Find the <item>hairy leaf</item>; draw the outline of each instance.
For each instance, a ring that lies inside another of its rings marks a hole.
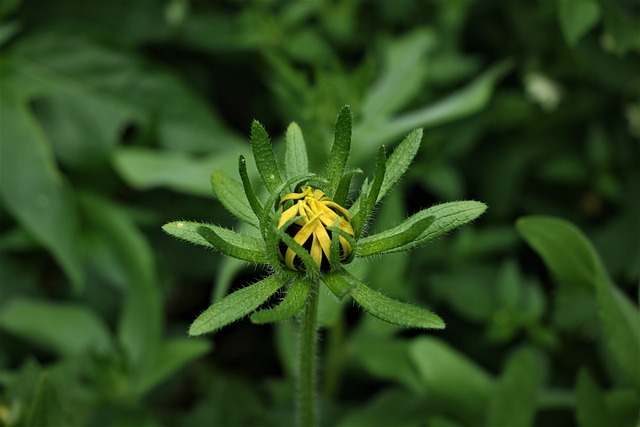
[[[211,184],[213,192],[226,209],[239,219],[257,227],[258,227],[258,219],[253,210],[247,198],[242,184],[225,173],[221,171],[214,171],[211,176]]]
[[[255,310],[286,283],[287,279],[276,275],[271,275],[265,279],[236,291],[213,304],[201,314],[196,319],[189,328],[189,335],[194,336],[213,332],[233,322],[242,318]]]
[[[301,311],[305,304],[310,290],[310,283],[301,277],[294,281],[283,300],[276,307],[258,311],[251,316],[251,322],[259,324],[268,323],[280,321],[288,319],[294,316]]]

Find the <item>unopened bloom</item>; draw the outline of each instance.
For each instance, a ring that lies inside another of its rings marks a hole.
[[[214,194],[231,213],[257,230],[252,234],[239,233],[230,229],[210,224],[182,221],[168,223],[162,228],[171,235],[193,243],[216,249],[224,254],[241,260],[270,266],[274,273],[217,301],[198,317],[188,330],[192,336],[214,331],[251,313],[251,321],[264,323],[280,321],[297,315],[322,282],[339,300],[349,296],[370,314],[382,320],[404,327],[443,328],[445,323],[436,315],[422,308],[391,299],[370,288],[349,271],[349,262],[356,258],[367,258],[374,255],[411,250],[478,217],[487,208],[483,203],[471,201],[445,203],[418,212],[393,228],[368,236],[362,236],[374,208],[406,171],[417,152],[422,138],[422,129],[417,129],[408,134],[388,158],[383,146],[378,152],[375,174],[371,180],[365,179],[359,192],[347,207],[352,179],[360,170],[346,170],[351,144],[351,113],[349,107],[343,107],[336,122],[334,141],[326,172],[320,176],[309,172],[306,149],[300,128],[292,123],[287,130],[284,165],[278,162],[265,129],[256,121],[252,127],[252,150],[258,172],[269,194],[266,200],[261,200],[253,190],[244,156],[239,157],[240,182],[222,172],[213,172],[211,181]],[[286,293],[277,306],[255,311],[273,295],[284,288]]]
[[[332,231],[327,228],[335,226],[337,220],[337,227],[354,238],[354,231],[351,225],[349,211],[326,196],[322,190],[307,185],[298,192],[290,193],[281,198],[279,206],[286,206],[292,201],[293,205],[287,208],[281,215],[277,227],[281,228],[293,219],[298,218],[284,230],[298,243],[307,249],[320,270],[327,270],[330,263]],[[287,267],[293,270],[298,270],[302,264],[293,249],[281,243],[281,254]],[[352,247],[345,237],[339,236],[341,260],[349,257],[352,253]]]

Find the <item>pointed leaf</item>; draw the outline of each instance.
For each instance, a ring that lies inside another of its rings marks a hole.
[[[603,393],[595,380],[587,370],[583,368],[579,371],[576,387],[576,416],[580,427],[601,427],[607,425],[616,425],[607,406]]]
[[[251,136],[251,144],[253,153],[257,168],[261,176],[266,187],[272,192],[283,182],[279,172],[272,145],[265,129],[257,120],[252,123]]]
[[[0,328],[44,348],[63,356],[79,356],[91,350],[105,353],[111,346],[111,338],[108,328],[97,314],[85,306],[77,304],[66,304],[37,300],[20,298],[8,302],[2,309],[2,315],[0,319]]]
[[[416,221],[411,220],[411,225],[407,227],[402,223],[395,227],[384,232],[363,238],[358,241],[357,252],[356,257],[364,257],[384,253],[396,252],[400,248],[406,247],[409,244],[417,239],[427,228],[433,224],[434,220],[434,216],[427,216],[421,218]],[[409,221],[411,218],[405,221]]]
[[[395,148],[393,152],[389,157],[386,163],[386,172],[381,188],[377,197],[376,202],[380,201],[387,193],[400,179],[405,173],[419,150],[423,135],[423,130],[419,128],[409,133],[399,145]]]
[[[3,208],[14,217],[16,221],[30,233],[33,238],[49,251],[69,278],[76,292],[80,292],[83,286],[83,270],[81,253],[77,237],[80,233],[73,191],[58,169],[46,135],[30,109],[26,101],[14,94],[8,81],[3,80],[1,91],[0,139],[2,140],[2,154],[0,158],[0,193]]]
[[[364,245],[365,249],[370,243],[377,245],[376,241],[382,241],[389,237],[396,236],[401,234],[407,232],[409,228],[426,218],[432,217],[433,221],[416,239],[396,248],[385,251],[390,252],[406,251],[423,245],[434,239],[443,235],[460,226],[472,221],[478,217],[486,210],[487,206],[483,203],[475,201],[459,201],[436,205],[415,214],[397,226],[372,236],[366,237],[359,240],[358,244],[360,252],[360,246]]]
[[[354,169],[345,173],[342,177],[339,184],[333,199],[335,202],[342,206],[344,205],[347,199],[351,185],[352,180],[354,175],[363,173],[362,169]]]
[[[472,426],[481,425],[481,421],[487,409],[487,404],[494,388],[494,384],[490,375],[474,361],[458,350],[436,337],[423,335],[412,340],[409,351],[409,357],[414,366],[414,371],[418,381],[422,384],[424,393],[428,394],[430,400],[437,408],[448,413],[455,413],[457,418],[463,425]],[[490,426],[494,427],[508,427],[506,426]]]
[[[287,178],[298,176],[308,173],[308,162],[306,146],[301,129],[296,122],[290,124],[286,131],[285,144],[285,173]]]
[[[341,300],[349,294],[354,287],[354,283],[347,280],[342,273],[344,271],[343,269],[330,274],[325,275],[321,278],[322,281],[337,298]]]
[[[228,229],[209,224],[185,221],[177,221],[166,224],[162,227],[164,231],[173,236],[194,244],[211,248],[225,252],[213,243],[205,238],[200,232],[200,228],[203,227],[212,231],[222,240],[247,254],[243,259],[253,262],[260,263],[266,262],[266,256],[264,253],[264,242],[259,238],[238,233]]]
[[[137,368],[145,364],[149,356],[155,352],[160,342],[163,328],[162,298],[158,283],[153,249],[145,236],[137,226],[132,218],[119,206],[96,195],[82,192],[79,202],[83,214],[85,231],[101,241],[117,263],[115,267],[120,267],[125,274],[124,299],[118,322],[118,338],[129,359],[131,366]]]
[[[353,289],[349,293],[355,301],[367,311],[371,315],[379,319],[402,327],[413,328],[436,329],[444,329],[445,324],[439,316],[425,309],[395,300],[387,297],[369,288],[349,273],[345,271],[340,276],[353,285]]]
[[[561,285],[577,285],[595,292],[599,309],[598,314],[605,341],[613,357],[632,382],[636,385],[640,385],[640,321],[640,312],[635,304],[611,282],[598,255],[588,239],[575,225],[559,218],[542,216],[521,217],[517,222],[517,229],[529,244],[543,259],[548,267]]]
[[[256,263],[266,263],[266,257],[264,247],[264,243],[260,239],[235,232],[231,230],[227,230],[226,234],[226,238],[222,238],[212,227],[201,225],[196,230],[205,240],[225,255],[238,259]]]
[[[485,425],[489,427],[498,426],[520,426],[524,427],[533,425],[537,407],[539,395],[543,377],[542,365],[538,359],[540,355],[533,349],[524,348],[515,352],[509,358],[489,402]]]
[[[261,310],[255,313],[251,317],[251,322],[259,324],[276,322],[288,319],[299,313],[305,305],[310,289],[309,281],[299,278],[293,282],[291,287],[288,291],[284,299],[276,307],[269,309]]]
[[[418,127],[431,127],[463,118],[481,110],[489,101],[496,82],[506,74],[512,67],[512,63],[508,60],[495,65],[461,89],[436,102],[426,106],[418,110],[410,111],[392,119],[371,121],[363,124],[354,130],[354,140],[358,143],[359,153],[370,153],[373,148],[402,135]],[[390,170],[391,165],[387,165]]]
[[[26,425],[30,427],[51,426],[56,426],[69,425],[69,421],[67,420],[56,389],[50,376],[47,372],[43,372],[39,378],[29,416],[29,419]]]
[[[162,382],[167,380],[178,371],[185,367],[196,359],[204,355],[211,350],[212,344],[209,340],[193,338],[175,338],[164,341],[160,347],[148,364],[143,365],[140,374],[139,382],[136,389],[141,397]]]
[[[361,191],[360,211],[354,217],[352,221],[354,224],[354,229],[356,237],[360,236],[363,228],[367,222],[376,204],[379,200],[379,195],[384,181],[386,170],[386,154],[385,147],[381,146],[378,151],[375,176],[371,186],[362,186],[368,188],[368,192]]]
[[[601,15],[600,6],[596,0],[591,0],[569,1],[566,0],[558,2],[558,18],[565,40],[569,46],[575,47],[581,38],[597,25]]]
[[[326,193],[329,198],[333,198],[340,182],[345,167],[350,153],[351,139],[352,113],[348,105],[342,108],[337,118],[335,125],[334,142],[331,151],[327,168],[327,176],[329,183],[326,189]]]
[[[209,308],[199,315],[189,328],[189,335],[194,336],[213,332],[237,320],[242,318],[255,310],[286,283],[287,279],[276,275],[272,275],[254,284],[245,287],[212,304]]]
[[[211,184],[213,192],[217,199],[222,203],[225,208],[237,218],[241,220],[257,227],[259,222],[247,198],[242,184],[225,173],[221,171],[214,171],[211,176]]]
[[[258,217],[262,214],[263,210],[262,206],[257,198],[248,175],[246,165],[246,159],[241,154],[239,157],[239,172],[244,190],[245,195],[256,217]]]

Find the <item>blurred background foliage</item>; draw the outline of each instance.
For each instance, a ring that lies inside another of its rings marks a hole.
[[[410,174],[379,209],[374,231],[399,222],[404,216],[435,203],[461,199],[484,200],[491,208],[479,221],[419,250],[353,266],[374,289],[434,309],[449,323],[445,332],[397,331],[323,295],[322,415],[325,426],[637,426],[640,397],[638,298],[640,255],[640,4],[633,0],[252,1],[193,0],[83,1],[3,0],[0,4],[1,139],[0,310],[0,421],[1,425],[60,426],[291,426],[293,325],[285,322],[272,328],[240,322],[209,338],[186,338],[187,325],[218,296],[264,273],[161,234],[161,224],[180,218],[238,226],[209,192],[209,174],[216,168],[234,174],[238,153],[247,155],[249,127],[254,117],[267,126],[278,150],[287,124],[295,120],[302,127],[315,170],[326,164],[334,118],[342,105],[350,103],[355,115],[352,164],[370,173],[376,148],[383,143],[389,149],[414,127],[425,127],[426,137]]]

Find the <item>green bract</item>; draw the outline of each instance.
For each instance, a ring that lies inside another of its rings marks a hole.
[[[348,209],[335,208],[341,215],[332,226],[324,219],[322,245],[300,240],[289,229],[292,225],[309,223],[305,216],[285,217],[278,228],[278,223],[285,207],[281,201],[287,193],[288,206],[295,201],[290,193],[309,187],[321,190],[331,206],[344,205],[354,176],[362,170],[346,170],[351,144],[351,110],[347,105],[340,112],[336,121],[334,142],[325,174],[319,175],[309,172],[306,148],[302,132],[295,122],[287,128],[284,165],[279,166],[266,130],[255,120],[252,125],[251,140],[256,166],[268,194],[266,200],[259,199],[250,182],[244,156],[239,158],[239,181],[218,170],[211,175],[213,193],[233,215],[257,229],[256,237],[239,233],[216,225],[182,221],[168,223],[162,228],[169,234],[192,243],[212,248],[237,259],[270,266],[274,272],[265,279],[241,289],[215,302],[193,322],[189,335],[198,335],[215,331],[232,322],[252,313],[251,320],[256,323],[270,323],[293,317],[303,309],[314,284],[321,282],[339,299],[351,297],[370,314],[384,321],[404,327],[427,328],[444,328],[444,323],[440,317],[424,309],[391,299],[370,288],[349,272],[347,264],[354,259],[412,249],[475,219],[485,211],[487,205],[474,201],[462,201],[440,204],[418,212],[391,229],[368,236],[363,235],[375,206],[398,181],[406,171],[418,151],[422,137],[422,129],[417,129],[407,135],[388,158],[383,146],[378,151],[375,174],[371,180],[365,179],[357,197]],[[271,296],[283,289],[286,295],[275,308],[258,310]],[[293,262],[283,263],[283,247],[294,252],[300,268],[292,269]],[[353,230],[338,226],[338,219],[350,221]],[[351,249],[350,256],[342,256],[346,247]],[[300,213],[304,213],[305,201],[301,201]],[[315,200],[308,200],[313,209]],[[324,255],[318,254],[321,246]]]

